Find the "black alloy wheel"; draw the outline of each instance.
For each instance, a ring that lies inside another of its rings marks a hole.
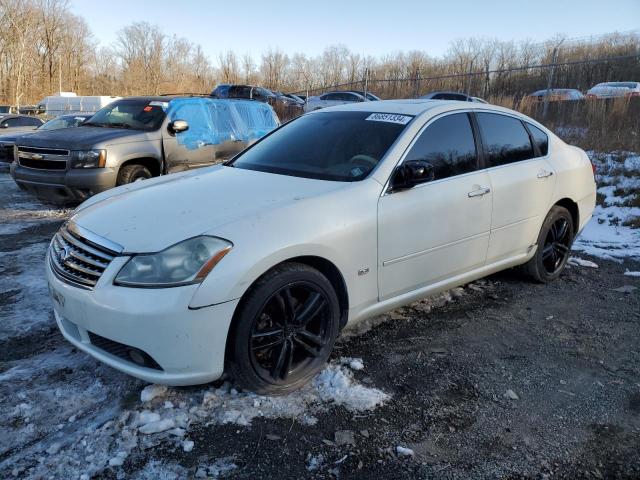
[[[308,367],[319,359],[328,356],[327,348],[331,342],[331,333],[328,320],[329,313],[327,296],[312,284],[305,282],[296,282],[284,286],[269,297],[254,322],[250,339],[251,359],[256,372],[266,381],[272,383],[286,382],[287,378]]]
[[[542,253],[542,261],[546,272],[550,275],[554,274],[563,267],[568,258],[571,245],[571,234],[569,222],[566,218],[561,217],[556,220],[548,231],[545,240]]]
[[[236,310],[228,336],[226,358],[226,370],[241,387],[262,394],[276,395],[288,393],[301,387],[325,366],[332,350],[339,330],[341,311],[337,295],[330,281],[319,271],[305,264],[291,262],[279,265],[261,276],[244,295]]]

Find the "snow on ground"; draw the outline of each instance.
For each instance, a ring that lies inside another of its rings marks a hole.
[[[568,261],[568,264],[571,265],[584,267],[591,268],[598,268],[598,265],[594,262],[577,257],[571,256]]]
[[[632,228],[631,224],[640,222],[640,156],[636,154],[621,152],[605,154],[594,152],[588,152],[591,159],[596,165],[597,171],[596,179],[598,187],[599,201],[595,209],[592,219],[574,243],[573,249],[597,257],[619,261],[626,257],[640,258],[640,229]]]

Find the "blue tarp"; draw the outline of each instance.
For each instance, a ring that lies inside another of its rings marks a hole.
[[[206,145],[223,143],[230,140],[239,140],[251,143],[268,133],[279,125],[279,121],[273,109],[267,104],[255,101],[218,99],[197,97],[173,99],[169,104],[168,114],[171,121],[178,120],[185,120],[189,125],[189,129],[176,135],[178,143],[188,149],[196,149]]]

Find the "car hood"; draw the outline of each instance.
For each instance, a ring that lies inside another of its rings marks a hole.
[[[24,131],[22,132],[17,132],[10,134],[0,135],[0,142],[15,142],[18,138],[23,136],[32,135],[38,131]]]
[[[85,126],[80,126],[54,130],[38,131],[27,136],[19,141],[20,146],[55,148],[62,148],[72,150],[92,149],[96,144],[113,143],[119,143],[129,141],[134,141],[136,136],[144,136],[146,132],[125,129]]]
[[[81,205],[70,219],[74,223],[122,246],[125,252],[138,253],[159,251],[180,241],[202,234],[216,235],[217,230],[231,223],[268,213],[302,199],[318,196],[345,187],[346,183],[315,180],[228,167],[219,165],[184,173],[174,174],[116,188],[91,198]]]

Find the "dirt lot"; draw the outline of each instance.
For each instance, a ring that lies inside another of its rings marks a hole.
[[[42,260],[49,239],[69,212],[51,210],[17,191],[8,177],[0,174],[2,216],[0,235],[0,478],[185,478],[194,477],[275,478],[640,478],[640,278],[623,274],[627,271],[640,271],[640,261],[628,258],[620,262],[576,255],[596,262],[599,268],[572,265],[558,281],[550,285],[531,284],[514,271],[503,272],[440,297],[397,310],[366,331],[354,333],[340,340],[329,369],[332,390],[316,383],[301,394],[274,400],[235,391],[227,384],[159,390],[156,397],[143,403],[139,395],[145,384],[101,365],[67,345],[55,327],[42,276]],[[152,413],[171,421],[174,428],[143,433],[141,417]],[[346,389],[338,390],[337,381],[346,382]]]

